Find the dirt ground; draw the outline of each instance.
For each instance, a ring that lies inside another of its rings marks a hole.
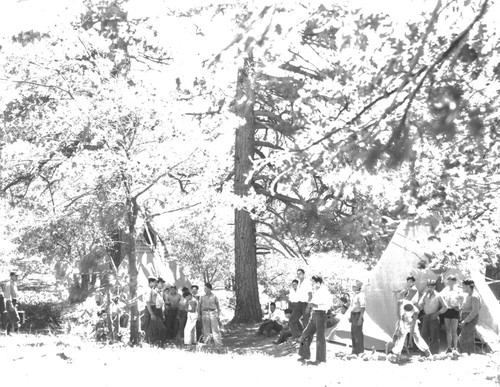
[[[419,356],[412,357],[410,362],[403,364],[395,364],[368,356],[366,361],[362,359],[346,360],[335,355],[340,352],[348,352],[347,348],[331,343],[327,343],[327,363],[316,366],[307,366],[297,362],[296,345],[292,344],[275,345],[276,336],[270,338],[256,335],[258,324],[225,327],[223,339],[226,349],[224,354],[200,352],[194,347],[185,348],[171,344],[164,348],[147,346],[132,348],[122,343],[111,344],[100,344],[72,336],[42,336],[22,334],[15,336],[0,335],[0,368],[2,375],[2,382],[22,386],[34,385],[41,386],[121,386],[149,384],[190,386],[194,385],[213,386],[325,386],[355,386],[368,384],[372,386],[402,386],[457,385],[487,387],[500,385],[500,358],[497,354],[464,356],[455,361],[449,360],[419,361]],[[314,343],[311,350],[314,358]]]

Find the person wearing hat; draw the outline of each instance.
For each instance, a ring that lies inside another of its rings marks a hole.
[[[351,324],[352,353],[353,354],[358,355],[364,353],[364,341],[363,324],[364,320],[363,318],[366,307],[366,302],[365,295],[361,291],[363,283],[357,279],[352,287],[354,294],[351,300],[351,311],[349,320]]]
[[[8,336],[12,332],[17,333],[19,329],[20,318],[17,309],[17,303],[19,295],[18,290],[18,272],[12,271],[10,274],[10,281],[5,284],[4,294],[5,306],[7,312],[7,316],[8,320],[6,330]]]
[[[440,342],[439,341],[439,315],[443,314],[448,309],[440,294],[436,292],[436,280],[430,279],[427,282],[427,288],[418,303],[419,308],[424,311],[422,323],[421,334],[422,336],[429,346],[430,350],[432,354],[438,354]]]
[[[458,349],[458,335],[457,331],[460,314],[460,308],[464,298],[463,293],[457,285],[457,277],[452,275],[447,277],[447,285],[440,293],[443,300],[447,306],[446,312],[442,315],[444,320],[447,340],[447,348],[446,353],[452,353],[453,349]]]
[[[220,322],[220,311],[219,300],[212,292],[212,286],[210,283],[206,283],[204,289],[205,295],[201,296],[198,306],[198,313],[199,317],[202,321],[204,339],[204,343],[207,343],[212,338],[216,347],[223,347],[219,326]]]
[[[471,279],[467,279],[463,281],[463,290],[466,295],[465,299],[461,308],[460,319],[461,332],[458,341],[461,353],[475,353],[475,336],[476,326],[478,322],[481,305],[481,299],[479,295],[475,290],[475,282]]]

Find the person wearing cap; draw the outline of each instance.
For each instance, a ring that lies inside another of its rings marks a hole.
[[[4,294],[5,306],[7,313],[7,320],[8,318],[6,329],[8,336],[12,332],[17,333],[19,329],[20,318],[17,309],[17,303],[19,295],[18,290],[18,272],[12,271],[10,274],[10,281],[5,284]]]
[[[479,295],[475,290],[475,282],[471,279],[465,279],[463,282],[463,290],[466,295],[465,299],[461,308],[460,319],[461,332],[458,341],[461,353],[475,353],[475,336],[476,326],[478,322],[481,305],[481,299]]]
[[[463,293],[457,286],[457,277],[451,275],[447,277],[447,285],[440,293],[441,296],[447,307],[446,312],[442,315],[444,320],[447,342],[447,348],[446,353],[451,353],[458,348],[458,335],[457,331],[460,314],[460,308],[464,298]]]
[[[352,353],[353,354],[358,355],[364,353],[364,335],[363,330],[364,314],[366,307],[366,302],[365,295],[361,291],[363,283],[357,279],[352,287],[354,293],[351,299],[351,311],[349,320],[351,324]]]
[[[419,309],[414,304],[414,303],[408,300],[403,300],[400,307],[399,314],[399,318],[393,338],[393,342],[386,345],[386,353],[390,351],[394,354],[399,355],[402,353],[406,340],[407,335],[410,334],[410,340],[413,340],[418,349],[422,351],[427,358],[431,355],[428,345],[421,336],[418,327],[418,321]]]
[[[332,304],[332,296],[325,285],[323,285],[323,279],[319,276],[312,276],[311,281],[314,292],[307,308],[311,311],[309,320],[306,327],[302,333],[298,353],[300,357],[299,360],[303,362],[311,357],[310,348],[314,335],[316,334],[316,360],[308,364],[317,365],[326,362],[326,341],[325,337],[326,319],[326,315]]]
[[[199,317],[202,321],[204,339],[204,343],[208,343],[211,337],[212,338],[216,347],[223,347],[219,326],[220,322],[220,311],[219,300],[212,292],[212,286],[210,283],[206,283],[204,289],[205,295],[201,296],[198,306],[198,313]]]
[[[309,317],[307,306],[312,296],[312,292],[311,285],[310,281],[305,279],[305,271],[302,269],[298,269],[297,272],[298,281],[297,290],[297,301],[292,313],[290,320],[290,325],[293,337],[296,338],[300,338],[301,334],[300,326],[298,321],[302,320],[302,324],[304,327],[308,323]]]
[[[422,322],[421,334],[422,336],[429,346],[432,354],[438,354],[440,345],[439,338],[439,315],[443,314],[448,309],[440,294],[436,292],[436,280],[430,279],[427,282],[427,289],[422,296],[418,304],[419,308],[424,311],[424,314]]]

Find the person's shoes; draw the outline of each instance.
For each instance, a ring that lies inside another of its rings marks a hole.
[[[431,357],[431,354],[430,349],[429,351],[428,349],[424,351],[424,356],[427,358]]]
[[[305,364],[307,360],[308,359],[305,359],[301,357],[297,359],[297,361],[303,364]]]
[[[308,364],[306,365],[317,366],[321,364],[326,362],[318,361],[311,361],[306,363]]]
[[[446,352],[444,353],[447,354],[452,353],[452,348],[447,348]]]

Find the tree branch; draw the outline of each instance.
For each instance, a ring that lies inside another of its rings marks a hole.
[[[24,80],[22,81],[3,78],[0,78],[0,81],[3,81],[16,83],[21,85],[23,84],[27,84],[35,86],[48,88],[51,89],[55,89],[63,92],[69,95],[71,99],[75,100],[74,99],[74,97],[70,91],[54,85],[46,85],[35,82]]]

